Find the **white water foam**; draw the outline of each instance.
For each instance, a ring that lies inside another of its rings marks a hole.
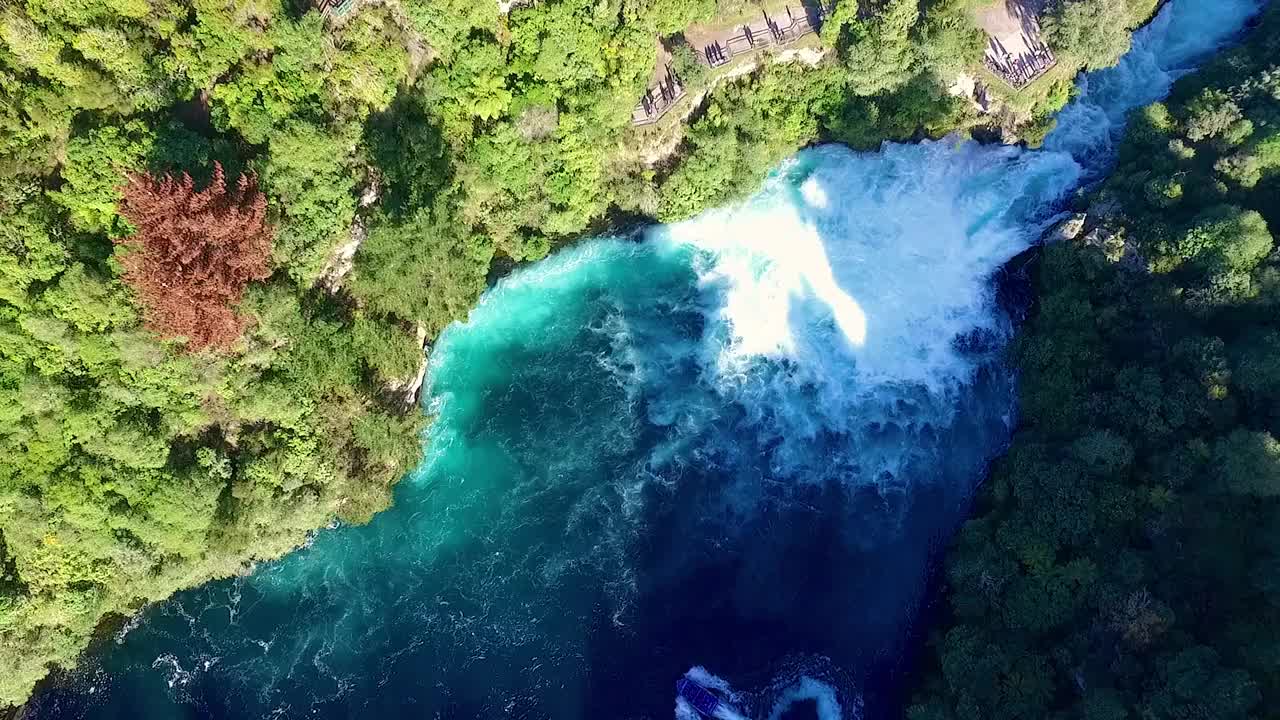
[[[880,154],[861,154],[830,147],[815,151],[835,162],[810,163],[804,154],[776,173],[760,197],[656,232],[709,251],[702,281],[727,286],[727,302],[719,317],[724,339],[715,359],[722,377],[749,384],[753,357],[795,361],[821,396],[790,423],[792,431],[841,426],[841,417],[867,423],[869,409],[879,404],[890,414],[911,396],[902,389],[913,384],[935,397],[968,380],[975,364],[956,350],[955,338],[973,329],[998,330],[991,295],[990,273],[1036,239],[1052,216],[1051,207],[1084,178],[1103,172],[1112,161],[1128,112],[1166,96],[1175,80],[1232,37],[1261,6],[1257,0],[1171,0],[1150,25],[1135,34],[1133,48],[1116,67],[1081,78],[1081,94],[1059,114],[1058,125],[1039,152],[938,143],[909,146],[886,144]],[[780,696],[768,717],[775,720],[794,702],[814,699],[823,720],[859,715],[840,708],[829,685],[803,677]],[[706,686],[728,693],[728,683],[698,667],[688,675]],[[876,461],[884,468],[893,466],[887,455]],[[832,327],[844,343],[832,346]],[[854,436],[855,455],[867,455]],[[880,394],[892,401],[887,406],[874,401]],[[690,708],[677,704],[677,717]]]
[[[726,680],[711,673],[701,666],[694,666],[685,673],[685,677],[714,692],[724,702],[715,714],[721,720],[747,720],[754,717],[763,720],[781,720],[784,714],[803,703],[811,703],[816,715],[815,720],[859,720],[862,716],[861,704],[856,697],[846,704],[842,704],[839,690],[831,683],[800,670],[799,672],[756,692],[746,693],[735,691]],[[683,698],[677,697],[675,713],[676,720],[705,720]],[[823,663],[799,661],[802,667],[812,663],[814,669],[820,669]]]
[[[722,399],[746,408],[773,448],[769,475],[821,482],[831,476],[813,463],[831,463],[813,442],[838,435],[848,467],[839,479],[851,488],[874,485],[884,492],[902,492],[937,455],[933,431],[950,427],[962,393],[990,356],[963,348],[963,338],[983,334],[996,349],[1010,333],[1009,321],[996,305],[992,277],[1003,264],[1034,243],[1059,201],[1079,181],[1080,167],[1064,153],[1024,153],[1015,149],[948,140],[910,145],[887,144],[879,153],[857,153],[837,145],[804,151],[772,175],[763,190],[748,201],[652,231],[651,242],[694,248],[702,285],[719,290],[723,297],[709,316],[699,360]],[[734,511],[749,515],[760,493],[750,480],[727,496]],[[671,404],[688,416],[688,397]]]
[[[1105,170],[1112,160],[1129,112],[1165,97],[1176,80],[1191,71],[1205,56],[1229,41],[1261,6],[1259,0],[1172,0],[1151,23],[1134,34],[1133,47],[1115,67],[1087,74],[1079,80],[1080,95],[1059,113],[1057,126],[1044,141],[1045,149],[1067,152],[1086,165],[1093,174]]]
[[[910,145],[886,145],[880,153],[856,153],[838,145],[808,151],[782,167],[750,202],[708,212],[690,221],[655,230],[659,236],[707,250],[711,256],[702,271],[703,283],[727,285],[726,303],[719,317],[729,331],[717,359],[720,376],[738,376],[754,357],[787,358],[814,370],[813,375],[846,374],[851,358],[861,387],[890,383],[916,383],[937,390],[966,377],[973,364],[958,357],[953,338],[977,327],[994,327],[990,274],[1036,239],[1047,216],[1042,211],[1062,198],[1079,181],[1079,168],[1065,153],[1021,153],[1016,148],[983,146],[970,142],[939,141]]]
[[[700,666],[694,666],[684,676],[704,687],[713,691],[721,698],[722,702],[716,711],[715,716],[721,720],[749,720],[732,707],[733,702],[742,702],[726,681],[712,674]],[[675,716],[680,720],[703,720],[703,716],[696,711],[684,698],[678,696],[676,702]]]
[[[828,684],[807,676],[802,676],[795,684],[787,688],[775,704],[767,720],[780,720],[784,712],[801,702],[812,701],[815,705],[817,712],[817,720],[842,720],[846,717],[837,697],[835,689]]]

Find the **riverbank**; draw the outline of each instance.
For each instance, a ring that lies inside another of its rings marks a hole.
[[[1275,703],[1275,667],[1264,649],[1277,628],[1271,586],[1257,582],[1250,569],[1269,562],[1271,550],[1252,541],[1275,514],[1275,454],[1253,455],[1273,442],[1276,385],[1254,381],[1257,363],[1270,364],[1275,355],[1256,344],[1276,300],[1262,280],[1277,271],[1272,257],[1275,179],[1267,189],[1234,176],[1218,156],[1266,145],[1273,130],[1233,140],[1196,141],[1197,104],[1228,88],[1249,88],[1275,61],[1274,39],[1280,13],[1272,4],[1239,46],[1178,81],[1166,101],[1136,113],[1113,172],[1090,193],[1083,222],[1071,222],[1054,244],[1045,247],[1035,282],[1039,302],[1011,355],[1020,373],[1022,419],[1006,456],[997,463],[974,512],[947,554],[945,602],[919,672],[911,717],[1045,717],[1057,715],[1248,718]],[[1181,3],[1177,0],[1153,26],[1142,48],[1168,68],[1183,68],[1205,25],[1190,9],[1230,14],[1241,29],[1255,4]],[[1171,239],[1203,232],[1208,252],[1235,256],[1243,293],[1224,296],[1203,290],[1219,267],[1196,259],[1169,273]],[[1234,113],[1271,113],[1275,102],[1240,89]],[[1090,90],[1134,86],[1131,78],[1101,79]],[[1176,196],[1143,190],[1172,181],[1179,183]],[[1232,472],[1246,456],[1260,459],[1239,477]],[[1212,588],[1213,603],[1203,603],[1205,589]]]
[[[145,488],[120,481],[57,485],[74,496],[35,492],[54,481],[39,475],[3,528],[24,583],[16,596],[43,635],[2,638],[29,672],[41,673],[46,654],[31,652],[23,637],[58,638],[57,655],[65,663],[88,635],[97,601],[116,611],[210,577],[235,575],[252,558],[274,558],[340,513],[359,520],[386,506],[398,468],[418,454],[415,417],[385,406],[385,381],[411,376],[420,363],[423,326],[433,335],[472,308],[494,256],[532,260],[547,251],[553,237],[573,237],[614,200],[647,209],[647,217],[681,218],[755,190],[769,168],[824,133],[861,145],[954,127],[950,104],[913,95],[936,87],[915,77],[874,97],[849,94],[871,78],[832,62],[797,81],[766,69],[725,88],[694,118],[678,162],[656,172],[637,163],[617,171],[597,150],[616,141],[601,95],[601,117],[567,111],[517,99],[523,77],[476,83],[459,75],[455,95],[428,107],[411,90],[365,127],[347,117],[346,136],[334,140],[290,121],[290,135],[269,134],[275,144],[272,197],[284,229],[280,254],[290,254],[271,283],[253,291],[247,309],[256,319],[233,360],[190,361],[179,350],[169,353],[139,327],[137,318],[109,316],[110,333],[71,328],[58,357],[75,367],[85,346],[129,332],[128,368],[114,366],[89,384],[109,397],[135,397],[140,389],[113,385],[113,378],[150,378],[141,366],[175,374],[164,406],[147,408],[148,431],[75,446],[76,467],[97,477],[117,477],[118,463],[141,463],[127,478],[149,478]],[[316,228],[302,213],[336,207],[335,228],[356,207],[355,185],[342,154],[359,135],[389,190],[339,296],[317,297],[309,284],[325,257],[323,242],[299,240],[299,228]],[[92,280],[107,307],[131,307],[120,286]],[[888,25],[872,24],[875,41],[922,52]],[[135,417],[107,403],[100,428],[132,428]],[[65,327],[68,321],[51,311],[22,328]],[[147,557],[166,573],[165,585],[142,598],[136,593],[156,579]],[[72,616],[41,611],[72,600],[91,603]],[[171,507],[183,507],[192,532],[170,526]],[[48,343],[30,335],[31,357],[45,363]],[[354,32],[379,19],[376,8],[341,32]],[[75,617],[75,628],[39,625],[50,618]],[[114,126],[92,135],[92,142],[113,143]],[[91,524],[71,510],[103,510]],[[246,133],[268,131],[236,115]],[[66,281],[87,277],[79,259]],[[31,308],[65,308],[51,297]],[[75,187],[63,187],[60,202],[70,202]],[[115,532],[124,515],[131,532]],[[86,407],[100,407],[96,396],[84,398]],[[368,37],[343,34],[352,44]]]

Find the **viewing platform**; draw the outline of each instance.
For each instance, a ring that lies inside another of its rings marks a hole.
[[[832,13],[834,5],[813,4],[809,5],[786,5],[772,13],[763,10],[759,19],[713,34],[700,43],[699,59],[708,66],[714,68],[727,63],[736,56],[754,52],[770,47],[788,44],[809,34],[819,31],[823,23]]]
[[[325,17],[341,17],[347,14],[355,4],[356,0],[313,0],[314,7]]]
[[[669,65],[665,69],[663,78],[646,90],[645,94],[633,110],[632,119],[632,125],[641,126],[656,123],[672,106],[686,95],[685,86]]]
[[[995,3],[976,12],[977,22],[989,36],[983,63],[985,67],[1015,89],[1021,89],[1043,75],[1057,63],[1056,56],[1042,40],[1038,18],[1042,8],[1039,0],[999,0]]]
[[[699,62],[710,69],[718,68],[729,63],[733,58],[751,54],[767,48],[786,45],[820,30],[823,23],[832,13],[834,4],[815,4],[784,5],[774,11],[762,10],[758,19],[710,31],[698,31],[692,28],[685,32],[686,41],[694,48]],[[669,63],[669,54],[659,51],[658,62],[662,69],[633,110],[632,123],[637,126],[649,125],[657,122],[687,93],[684,84]]]

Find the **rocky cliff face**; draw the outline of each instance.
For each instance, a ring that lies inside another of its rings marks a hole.
[[[358,213],[355,218],[349,231],[348,240],[335,248],[332,252],[316,284],[335,294],[340,290],[344,279],[354,267],[354,258],[367,235],[367,222],[364,216]],[[365,186],[358,201],[359,208],[363,210],[374,205],[380,197],[381,185],[379,178],[374,173],[370,172]]]

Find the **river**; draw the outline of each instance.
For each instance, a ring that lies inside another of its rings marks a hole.
[[[1036,241],[1072,190],[1107,167],[1126,112],[1163,96],[1177,76],[1240,30],[1257,5],[1253,0],[1171,0],[1117,68],[1088,75],[1042,151],[945,140],[856,153],[838,145],[809,149],[780,165],[752,198],[675,225],[649,228],[642,239],[593,238],[513,274],[488,291],[467,322],[448,327],[431,353],[423,409],[434,415],[423,464],[397,487],[395,505],[365,526],[322,530],[308,546],[245,577],[207,584],[147,609],[114,638],[96,645],[71,677],[32,700],[29,718],[636,718],[691,717],[672,685],[685,672],[721,689],[747,718],[798,717],[801,700],[823,717],[892,717],[932,564],[965,513],[986,465],[1006,444],[1014,421],[1014,383],[1000,358],[1013,329],[993,281],[1002,266]]]

